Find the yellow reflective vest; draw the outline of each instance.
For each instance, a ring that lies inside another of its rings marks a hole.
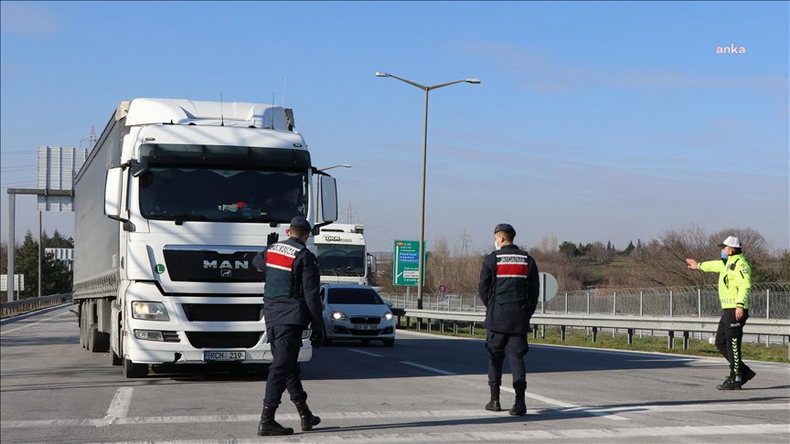
[[[749,309],[749,296],[752,282],[751,273],[751,267],[743,254],[728,256],[726,263],[721,260],[716,260],[699,263],[699,269],[704,272],[719,272],[719,277],[718,284],[720,301],[722,309],[737,308]]]

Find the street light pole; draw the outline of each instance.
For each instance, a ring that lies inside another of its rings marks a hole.
[[[425,92],[424,123],[423,144],[421,198],[420,223],[419,251],[418,264],[418,309],[423,309],[423,279],[425,254],[424,237],[425,213],[425,195],[426,175],[427,151],[428,102],[430,90],[432,90],[459,83],[465,83],[478,84],[482,82],[475,78],[465,79],[429,86],[425,86],[417,83],[391,74],[376,72],[376,77],[391,77],[421,89]]]

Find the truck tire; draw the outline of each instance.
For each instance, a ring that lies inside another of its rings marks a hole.
[[[87,349],[87,335],[85,331],[85,314],[84,307],[81,305],[79,313],[79,323],[78,321],[79,329],[79,336],[80,346],[85,349]]]
[[[149,366],[146,364],[138,364],[131,361],[123,357],[122,362],[122,367],[123,375],[127,378],[142,378],[148,375]]]
[[[109,334],[103,333],[95,326],[91,326],[87,328],[89,332],[88,337],[88,350],[94,353],[102,352],[106,352],[109,347]]]
[[[122,360],[111,348],[109,351],[111,365],[116,366],[118,366],[122,364]]]
[[[112,348],[112,344],[108,345],[108,349],[110,356],[110,361],[111,365],[116,366],[118,366],[122,364],[122,360],[119,355],[114,352]],[[122,354],[120,347],[120,340],[118,344],[119,348],[119,352],[121,352]]]

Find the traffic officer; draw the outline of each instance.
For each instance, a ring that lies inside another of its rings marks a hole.
[[[722,355],[729,361],[730,373],[723,383],[716,387],[720,390],[738,390],[747,382],[757,375],[743,362],[741,353],[742,345],[743,328],[749,316],[749,298],[752,281],[751,268],[742,251],[741,241],[736,237],[728,236],[721,245],[721,260],[716,260],[701,262],[689,258],[685,259],[689,268],[707,272],[719,272],[718,286],[720,302],[723,310],[716,336],[716,345]]]
[[[499,398],[504,358],[507,351],[516,396],[514,406],[509,410],[510,415],[519,416],[526,414],[525,393],[527,384],[525,370],[524,357],[528,351],[527,335],[529,331],[530,319],[536,308],[539,291],[538,268],[533,258],[513,244],[516,233],[514,228],[508,224],[498,224],[494,230],[494,241],[496,250],[484,258],[479,283],[479,297],[486,307],[485,326],[487,330],[486,348],[489,354],[488,379],[490,390],[490,401],[485,405],[485,410],[502,411]]]
[[[275,421],[275,412],[281,401],[282,395],[287,388],[291,400],[295,404],[301,419],[301,430],[308,431],[320,423],[320,418],[312,414],[306,403],[307,395],[301,383],[298,357],[302,342],[303,331],[311,324],[313,333],[311,340],[314,348],[318,347],[323,338],[324,326],[319,291],[320,276],[315,255],[307,249],[305,244],[311,232],[311,226],[305,218],[298,216],[293,218],[287,231],[289,239],[271,244],[263,254],[265,269],[265,280],[263,313],[267,329],[266,333],[273,357],[268,374],[261,418],[258,428],[258,436],[291,435],[294,429],[283,427]]]

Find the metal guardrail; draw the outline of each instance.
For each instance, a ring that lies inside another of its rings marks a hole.
[[[555,297],[544,304],[539,300],[536,313],[630,316],[685,317],[718,317],[721,311],[717,287],[713,285],[699,287],[669,287],[638,289],[595,289],[566,292],[559,292]],[[750,294],[750,321],[757,318],[774,319],[790,319],[790,282],[754,284]],[[476,294],[424,294],[422,309],[471,312],[485,312],[485,308],[478,298]],[[393,302],[395,307],[417,308],[417,299],[415,294],[391,293],[381,293],[381,296]]]
[[[604,328],[628,331],[628,344],[633,342],[634,331],[651,330],[666,331],[668,335],[668,348],[673,348],[675,332],[682,332],[684,343],[684,350],[688,348],[689,334],[693,332],[716,333],[720,318],[708,317],[704,318],[694,317],[664,317],[593,315],[536,314],[531,319],[532,326],[559,326],[561,330],[561,337],[564,341],[567,327],[592,329],[594,343],[597,338],[598,329]],[[394,313],[409,318],[458,322],[481,323],[485,321],[485,313],[435,310],[421,310],[407,308]],[[790,319],[763,319],[750,317],[744,328],[744,333],[749,334],[790,337]],[[533,329],[533,334],[537,337],[537,329]],[[430,332],[430,321],[427,326]],[[453,330],[458,331],[455,324]]]
[[[4,318],[45,308],[58,305],[72,300],[72,294],[57,294],[47,296],[25,299],[0,304],[0,317]]]

